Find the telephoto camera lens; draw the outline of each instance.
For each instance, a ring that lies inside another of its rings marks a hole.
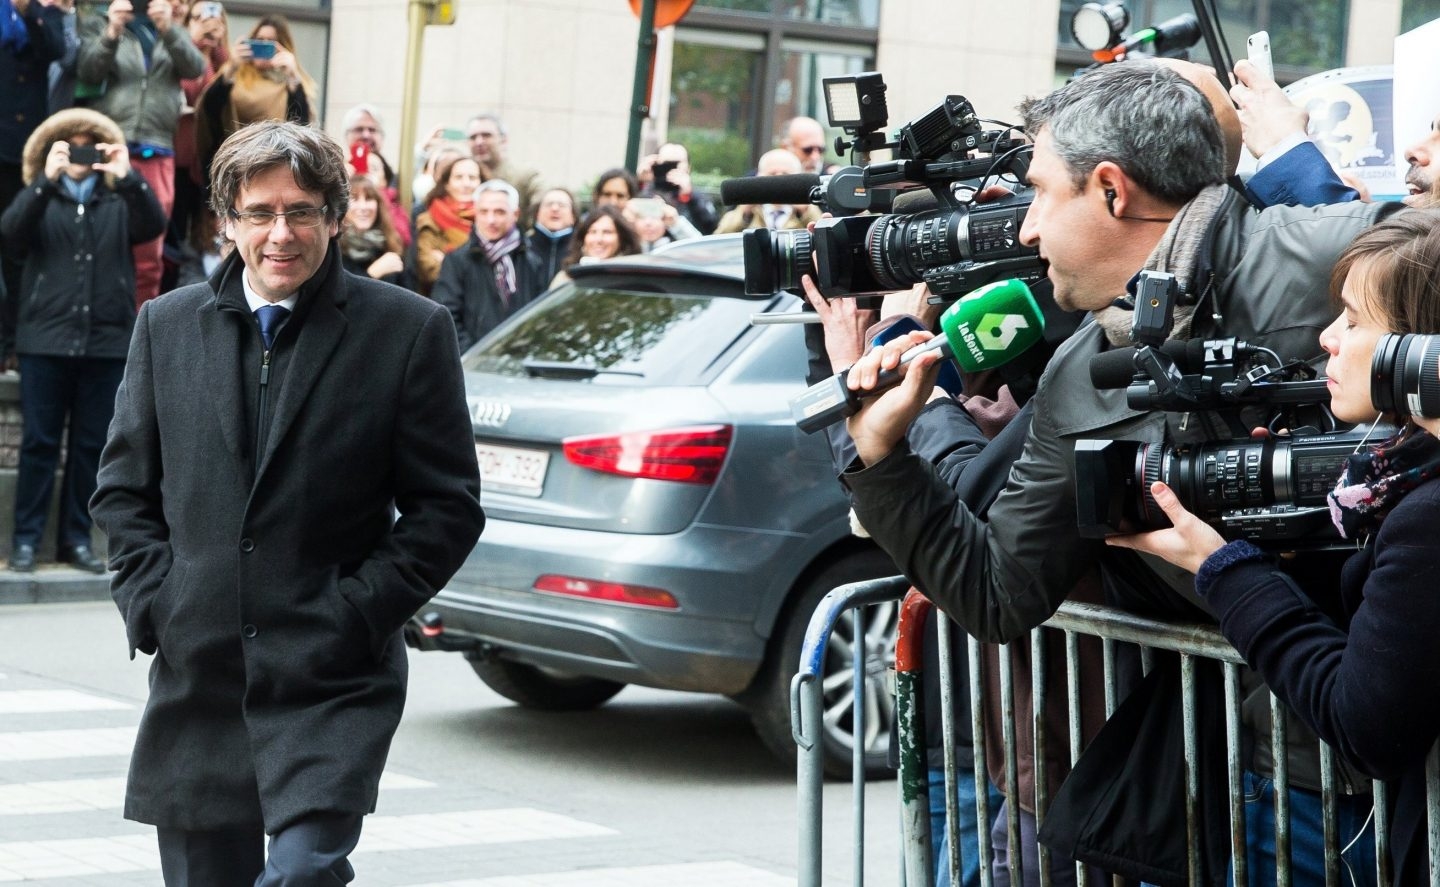
[[[1385,334],[1378,341],[1372,360],[1371,396],[1374,407],[1382,413],[1427,418],[1440,416],[1440,336],[1421,334]]]
[[[956,234],[965,230],[966,214],[948,211],[931,211],[909,215],[884,215],[875,221],[867,235],[866,244],[871,272],[880,285],[896,290],[904,289],[924,280],[923,273],[926,269],[959,262],[967,258]]]
[[[1032,196],[1028,193],[956,210],[932,210],[909,215],[891,214],[878,217],[865,235],[866,260],[874,280],[884,289],[899,290],[927,280],[926,274],[941,268],[969,262],[987,262],[1030,255],[1038,258],[1038,249],[1021,244],[1018,237]]]
[[[1076,442],[1077,513],[1081,535],[1092,538],[1164,528],[1170,524],[1149,490],[1154,481],[1165,481],[1185,507],[1228,537],[1262,542],[1296,544],[1300,547],[1323,547],[1338,539],[1328,515],[1327,498],[1349,455],[1365,440],[1368,429],[1299,436],[1218,440],[1180,446],[1124,440],[1080,440]]]
[[[757,228],[744,232],[743,239],[745,290],[748,295],[770,295],[781,289],[803,296],[803,289],[800,279],[802,275],[815,273],[812,262],[812,235],[806,229],[776,230]]]

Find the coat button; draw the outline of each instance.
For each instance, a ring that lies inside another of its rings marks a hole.
[[[249,553],[254,550],[255,546],[252,540],[248,538],[243,538],[240,542],[240,550],[245,553]]]
[[[252,624],[247,624],[242,627],[242,633],[245,638],[252,639],[256,637],[258,633],[257,627]]]

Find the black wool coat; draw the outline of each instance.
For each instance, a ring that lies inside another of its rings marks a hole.
[[[131,247],[157,237],[165,231],[166,215],[145,180],[133,172],[112,184],[102,176],[89,202],[82,207],[60,184],[41,178],[26,185],[0,217],[0,232],[10,253],[25,264],[20,292],[14,294],[16,325],[12,342],[18,354],[119,359],[126,357],[135,316],[135,272]]]
[[[378,782],[404,704],[407,666],[400,628],[458,569],[483,528],[478,473],[453,328],[447,311],[410,292],[343,273],[333,241],[321,269],[302,289],[295,313],[279,332],[272,352],[277,370],[265,402],[258,399],[261,350],[257,326],[244,301],[239,256],[230,256],[209,282],[188,286],[146,304],[139,315],[91,510],[110,540],[113,596],[124,618],[130,649],[154,653],[148,699],[131,762],[124,815],[142,822],[195,830],[262,824],[269,833],[316,810],[368,814],[375,806]],[[263,425],[263,448],[253,445]]]
[[[510,255],[516,272],[516,289],[507,303],[502,301],[495,280],[495,275],[476,234],[472,232],[466,243],[446,256],[430,297],[451,312],[461,353],[544,291],[550,280],[543,279],[538,259],[527,246],[522,236],[520,248]]]

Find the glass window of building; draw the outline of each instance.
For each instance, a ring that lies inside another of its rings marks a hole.
[[[787,121],[794,116],[811,116],[825,124],[822,79],[873,69],[881,0],[699,0],[676,30],[672,65],[668,139],[687,145],[697,181],[705,188],[725,177],[743,175],[753,170],[760,154],[778,144]],[[832,144],[837,131],[828,134],[827,142]]]
[[[1267,30],[1271,38],[1272,54],[1278,78],[1283,84],[1316,72],[1343,66],[1350,0],[1216,0],[1215,6],[1229,52],[1234,60],[1244,58],[1246,37],[1255,31]],[[1089,54],[1077,45],[1070,31],[1071,16],[1086,0],[1061,0],[1058,28],[1057,70],[1067,76],[1090,62]],[[1190,0],[1133,0],[1125,4],[1130,14],[1129,34],[1194,10]],[[1210,63],[1209,53],[1202,41],[1190,50],[1192,60]],[[1410,2],[1438,2],[1434,0],[1406,0]]]
[[[1440,18],[1440,0],[1404,0],[1402,7],[1401,33],[1405,32]]]
[[[667,140],[686,145],[694,173],[725,177],[742,175],[751,168],[752,149],[759,123],[764,41],[756,36],[730,33],[677,31],[673,61],[672,86]]]
[[[877,28],[879,21],[879,0],[785,0],[780,3],[788,18],[819,22],[834,25],[868,28]]]
[[[805,41],[787,41],[781,54],[780,71],[776,81],[769,131],[775,139],[783,138],[786,124],[792,117],[805,116],[818,120],[826,129],[827,158],[832,161],[843,160],[833,152],[834,139],[842,134],[842,130],[828,127],[823,86],[823,78],[857,74],[874,68],[874,51],[868,47],[830,45]]]

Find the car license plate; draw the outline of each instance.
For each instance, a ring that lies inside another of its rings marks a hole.
[[[477,443],[475,447],[483,488],[526,496],[537,497],[541,495],[549,458],[549,453],[543,451]]]

